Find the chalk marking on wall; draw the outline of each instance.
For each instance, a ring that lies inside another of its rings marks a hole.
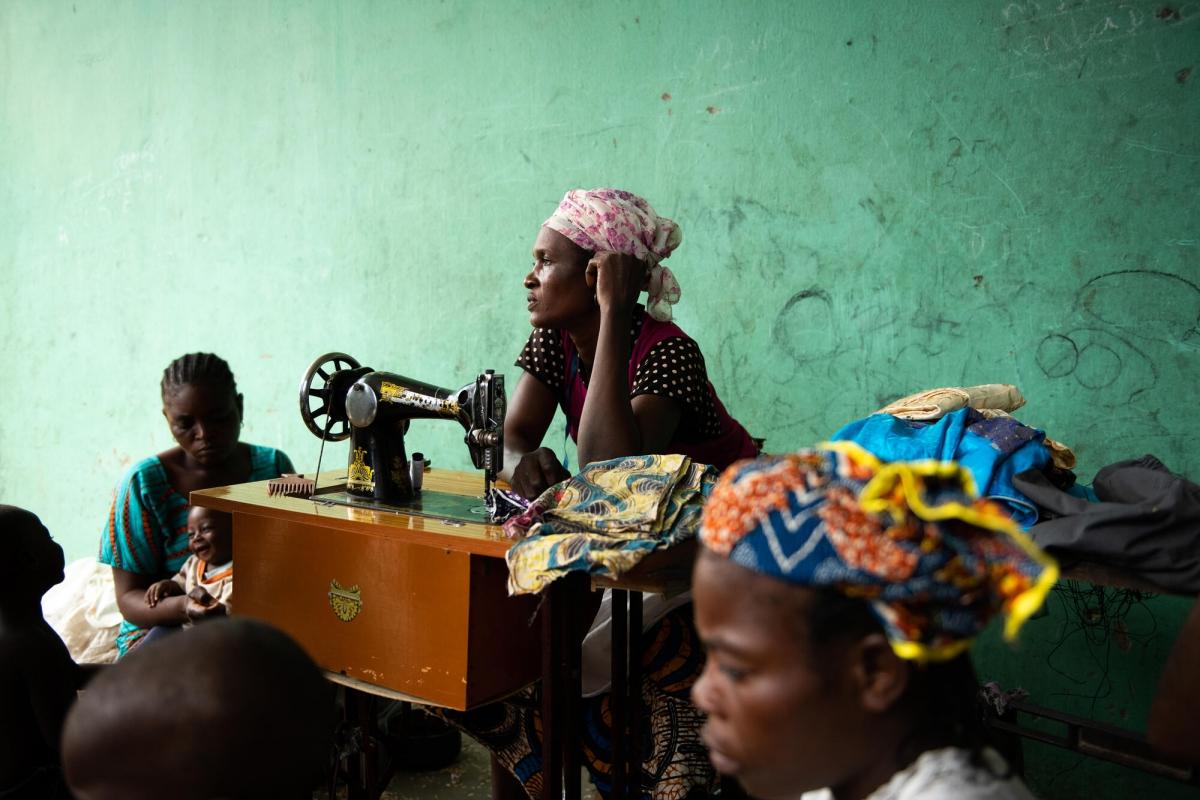
[[[970,235],[970,253],[973,258],[977,258],[982,255],[986,245],[986,240],[984,236],[980,231],[981,226],[969,224],[961,221],[956,221],[957,225],[967,230]]]
[[[1200,154],[1196,153],[1186,153],[1174,151],[1168,149],[1155,146],[1151,144],[1130,139],[1124,139],[1123,141],[1130,149],[1139,149],[1151,152],[1191,159],[1200,159]]]
[[[927,91],[926,93],[927,99],[940,119],[947,125],[953,135],[957,137],[961,140],[966,140],[943,112],[937,103]]]
[[[127,211],[131,205],[136,185],[149,183],[155,176],[149,165],[156,161],[153,152],[144,149],[120,154],[114,159],[115,173],[110,177],[87,186],[79,194],[79,200],[89,199],[95,196],[100,210],[107,212],[109,201],[120,201],[121,209]],[[87,179],[76,181],[76,186],[86,185]]]
[[[1113,389],[1113,395],[1119,390],[1126,396],[1120,402],[1096,397],[1096,402],[1107,408],[1131,403],[1139,396],[1153,388],[1159,380],[1159,369],[1155,362],[1146,352],[1132,344],[1130,340],[1107,329],[1093,326],[1081,326],[1064,333],[1052,333],[1043,337],[1036,347],[1035,362],[1046,378],[1053,380],[1070,378],[1081,387],[1094,391],[1109,389],[1121,381],[1121,385]]]
[[[1130,72],[1128,68],[1144,49],[1143,38],[1150,35],[1152,47],[1158,37],[1177,36],[1179,26],[1195,24],[1200,17],[1192,8],[1166,25],[1153,19],[1147,10],[1126,2],[1101,4],[1082,3],[1068,9],[1065,3],[1059,3],[1056,12],[1044,14],[1040,2],[1010,3],[1001,9],[1002,23],[994,28],[1001,36],[1000,49],[1014,58],[1010,74],[1013,79],[1034,79],[1070,73],[1078,80],[1104,80],[1132,78],[1158,71],[1153,69]]]
[[[1001,9],[1001,13],[1005,20],[1011,20],[1014,10],[1020,15],[1032,10],[1036,16],[1029,17],[1019,16],[1016,23],[1024,23],[1046,20],[1073,14],[1087,9],[1081,6],[1069,8],[1065,2],[1058,3],[1056,12],[1048,13],[1042,13],[1042,4],[1033,0],[1029,2],[1010,2]],[[1126,4],[1121,0],[1113,0],[1105,4],[1111,7],[1120,7]]]
[[[1166,343],[1188,340],[1200,333],[1200,284],[1172,272],[1141,268],[1114,271],[1095,276],[1082,285],[1077,293],[1076,307],[1101,322],[1114,328],[1123,328],[1139,338]],[[1127,305],[1127,297],[1144,295],[1171,298],[1155,304],[1153,314],[1148,316],[1132,314]]]
[[[642,123],[639,120],[634,122],[620,123],[585,131],[574,131],[564,134],[566,138],[574,138],[591,137],[601,133],[624,129],[641,127]]]
[[[877,117],[867,114],[866,111],[856,105],[850,105],[848,102],[846,107],[852,110],[859,116],[872,128],[882,141],[888,153],[889,158],[893,165],[896,163],[896,158],[887,136],[884,130],[879,124]]]
[[[1020,198],[1007,181],[992,169],[989,167],[985,167],[989,173],[1007,189],[1019,206],[1021,216],[1026,216],[1026,210],[1024,205]]]
[[[938,104],[927,91],[926,96],[930,104],[941,121],[948,127],[955,138],[961,143],[969,140],[963,136],[943,112]],[[1017,203],[1022,218],[1028,216],[1023,202],[1010,184],[993,169],[985,164],[984,169],[1003,185]],[[973,154],[976,144],[985,140],[975,140],[970,150]]]
[[[695,95],[695,99],[700,100],[707,99],[719,96],[749,88],[755,87],[767,82],[766,79],[756,79],[748,82],[729,86],[709,92],[703,94]]]
[[[1060,3],[1057,13],[1040,14],[1040,3],[1010,3],[1000,12],[1005,22],[994,29],[998,30],[1050,21],[1065,17],[1069,18],[1073,29],[1077,34],[1081,15],[1085,12],[1096,11],[1107,6],[1111,10],[1124,13],[1105,13],[1099,17],[1090,17],[1096,21],[1083,27],[1091,30],[1093,36],[1112,30],[1127,30],[1133,35],[1145,25],[1146,15],[1142,10],[1131,6],[1126,2],[1112,2],[1088,8],[1086,4],[1073,8],[1065,8],[1066,3]],[[1037,9],[1032,16],[1023,16],[1023,12],[1034,7]],[[1127,15],[1129,24],[1124,28],[1116,21],[1123,20]],[[1021,13],[1014,19],[1012,13],[1014,9]],[[1176,25],[1187,20],[1181,19]]]

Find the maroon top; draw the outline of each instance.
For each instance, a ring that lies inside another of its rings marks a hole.
[[[758,455],[758,448],[743,427],[728,414],[707,377],[704,360],[697,344],[673,323],[654,320],[639,306],[633,316],[631,356],[627,375],[631,398],[644,394],[651,394],[675,400],[682,406],[679,426],[665,451],[684,454],[698,461],[723,469],[736,460]],[[535,328],[515,364],[552,389],[564,411],[570,436],[577,441],[578,427],[587,393],[588,376],[566,331]]]

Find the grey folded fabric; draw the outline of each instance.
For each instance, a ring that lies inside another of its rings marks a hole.
[[[1165,590],[1192,593],[1200,592],[1200,486],[1170,472],[1155,456],[1146,456],[1105,466],[1096,476],[1092,488],[1100,502],[1090,502],[1057,489],[1039,470],[1029,470],[1014,477],[1014,486],[1038,506],[1044,520],[1028,530],[1036,543],[1063,560],[1085,560],[1114,566],[1137,573]]]

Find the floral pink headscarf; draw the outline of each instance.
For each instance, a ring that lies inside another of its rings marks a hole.
[[[610,251],[633,256],[647,263],[649,270],[647,311],[654,319],[668,322],[672,317],[671,305],[677,303],[681,293],[679,285],[670,269],[660,263],[681,243],[682,233],[674,221],[657,215],[645,199],[626,191],[607,187],[590,190],[575,189],[568,191],[552,216],[543,225],[563,235],[588,251]]]

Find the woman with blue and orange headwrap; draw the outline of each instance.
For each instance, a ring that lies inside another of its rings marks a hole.
[[[989,746],[975,703],[978,687],[966,649],[994,615],[1004,613],[1007,638],[1037,609],[1057,577],[1057,569],[992,502],[978,500],[970,473],[951,462],[883,463],[851,443],[833,443],[821,449],[736,463],[721,477],[706,506],[693,585],[697,630],[709,653],[704,672],[693,688],[694,703],[708,715],[703,736],[716,769],[739,780],[754,797],[839,800],[935,798],[1014,800],[1031,796]]]

